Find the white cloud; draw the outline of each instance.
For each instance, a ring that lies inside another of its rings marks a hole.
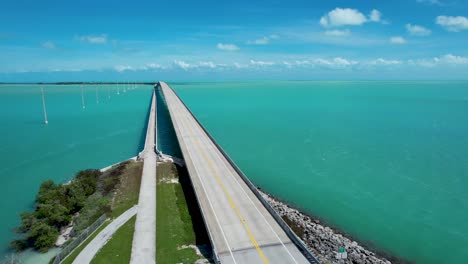
[[[268,37],[265,37],[251,41],[246,42],[249,44],[260,45],[265,45],[269,43],[270,39]]]
[[[410,33],[411,35],[420,36],[427,36],[431,34],[431,30],[428,29],[424,27],[417,25],[406,24],[406,28],[409,34]]]
[[[441,4],[443,3],[438,0],[417,0],[418,3],[420,3],[432,5],[443,5]]]
[[[373,10],[372,10],[369,16],[369,20],[375,22],[380,22],[381,20],[381,12],[375,9]]]
[[[129,70],[134,70],[136,69],[131,66],[127,65],[118,65],[114,67],[115,70],[119,72],[121,72]]]
[[[468,65],[468,57],[456,56],[457,55],[447,54],[439,57],[435,57],[431,59],[426,59],[408,60],[408,64],[411,65],[421,66],[426,67],[433,67],[441,65],[448,66],[453,66]]]
[[[382,16],[381,12],[375,9],[372,10],[368,18],[362,13],[358,9],[344,8],[336,8],[327,14],[321,17],[320,24],[325,27],[353,26],[359,26],[367,22],[381,22],[381,16]]]
[[[274,62],[266,61],[262,61],[250,60],[250,64],[252,65],[259,66],[271,66],[275,64]]]
[[[248,68],[249,66],[245,64],[241,64],[237,62],[234,62],[233,64],[235,68],[239,69]]]
[[[361,25],[367,21],[366,17],[362,13],[355,9],[345,8],[336,8],[320,18],[320,24],[325,27],[352,25],[354,26]]]
[[[258,39],[252,41],[248,41],[247,44],[260,45],[264,45],[269,44],[271,40],[276,39],[280,38],[279,37],[278,35],[273,34],[269,36],[265,36],[259,39]]]
[[[358,62],[339,57],[335,57],[337,58],[329,59],[321,59],[321,58],[313,60],[312,63],[313,64],[335,68],[339,67],[338,68],[350,66],[358,64]]]
[[[44,42],[40,45],[44,48],[49,49],[55,49],[56,47],[56,45],[51,41],[45,41],[47,42]]]
[[[394,44],[405,44],[406,42],[406,41],[403,37],[397,36],[396,37],[392,37],[390,38],[390,42]]]
[[[149,69],[164,69],[168,68],[159,64],[153,63],[149,63],[144,66],[145,67]]]
[[[228,44],[218,43],[217,46],[218,49],[226,51],[236,51],[240,49],[239,47],[233,44]]]
[[[451,54],[447,54],[439,58],[438,59],[439,62],[450,64],[468,64],[468,57],[456,56]]]
[[[175,60],[174,63],[174,65],[184,70],[186,70],[192,67],[192,65],[190,65],[190,64],[183,61],[181,61]]]
[[[436,19],[436,24],[438,24],[443,27],[448,31],[457,32],[468,29],[468,18],[467,18],[463,16],[455,16],[457,17],[451,16],[438,16]]]
[[[83,42],[91,44],[106,44],[108,40],[108,38],[106,34],[103,34],[99,35],[89,35],[79,36],[75,36],[75,39],[80,41]]]
[[[330,36],[338,37],[342,37],[351,35],[351,33],[349,29],[344,29],[346,30],[329,30],[325,31],[325,35]]]
[[[375,65],[398,65],[404,63],[400,60],[389,60],[381,58],[378,58],[378,59],[371,61],[370,64]]]
[[[198,63],[198,66],[203,67],[212,68],[212,69],[217,67],[217,65],[211,61],[202,61]]]

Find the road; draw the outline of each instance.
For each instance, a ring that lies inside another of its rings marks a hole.
[[[144,150],[139,155],[144,161],[139,195],[138,210],[135,226],[135,230],[132,245],[132,250],[130,263],[135,264],[150,264],[156,262],[156,154],[154,150],[155,142],[155,123],[156,99],[154,91],[153,92],[151,106]]]
[[[309,263],[268,211],[230,164],[170,87],[164,81],[160,83],[190,176],[208,231],[214,250],[221,263]]]
[[[114,220],[107,226],[101,231],[99,233],[80,253],[73,262],[73,264],[85,264],[90,263],[96,254],[108,241],[116,231],[132,217],[137,213],[137,206],[134,206],[126,211]]]

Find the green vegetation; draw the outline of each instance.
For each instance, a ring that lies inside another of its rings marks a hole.
[[[126,163],[121,163],[105,173],[110,177],[114,177],[118,176],[119,180],[115,190],[114,201],[112,207],[112,211],[111,216],[115,218],[139,202],[138,201],[139,191],[142,173],[143,163],[139,162],[124,162]],[[131,247],[133,236],[133,228],[135,219],[131,219],[121,227],[114,235],[111,240],[126,226],[127,231],[131,229],[131,234],[123,232],[127,235],[118,235],[120,244],[121,242],[123,247],[129,246],[126,250],[131,251]],[[73,251],[73,253],[68,256],[63,263],[66,264],[71,264],[78,255],[84,248],[109,222],[107,222],[80,246]],[[113,243],[110,249],[106,250],[111,250],[115,247],[121,250],[120,246]],[[106,248],[110,242],[102,249]],[[106,182],[110,182],[114,180],[109,180]]]
[[[169,163],[160,163],[157,168],[157,192],[156,251],[156,263],[194,263],[196,260],[210,257],[209,246],[209,241],[193,190],[188,179],[188,175],[185,168],[181,168]],[[194,249],[186,246],[195,246],[201,249],[203,256],[197,255]]]
[[[111,222],[107,221],[100,227],[90,236],[67,257],[62,263],[63,264],[72,264],[75,259],[84,248],[104,229],[109,223]]]
[[[21,225],[15,230],[23,237],[11,242],[11,246],[18,251],[31,247],[45,253],[55,242],[61,228],[70,224],[73,218],[74,225],[72,235],[77,234],[94,222],[104,213],[116,217],[138,202],[138,194],[141,177],[142,163],[126,161],[119,164],[104,173],[90,169],[78,172],[76,176],[67,184],[55,184],[51,179],[43,182],[36,197],[36,208],[34,212],[22,212],[21,217]]]
[[[23,238],[12,242],[11,245],[19,251],[28,247],[33,247],[42,252],[46,252],[55,242],[59,233],[60,228],[69,224],[73,215],[83,207],[87,198],[96,191],[97,181],[101,173],[99,170],[85,170],[79,172],[73,180],[69,184],[63,185],[55,184],[52,180],[48,180],[42,183],[36,198],[36,209],[33,213],[25,212],[21,214],[21,226],[17,228],[17,232],[23,235]]]
[[[132,243],[136,216],[134,216],[126,223],[121,227],[116,232],[112,237],[106,244],[96,255],[91,262],[93,264],[105,264],[109,263],[118,264],[127,264],[130,262]]]

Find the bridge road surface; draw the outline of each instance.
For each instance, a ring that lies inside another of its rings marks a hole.
[[[132,249],[130,263],[133,264],[150,264],[156,262],[156,154],[154,150],[155,148],[155,126],[156,96],[153,89],[152,101],[150,111],[144,150],[138,155],[144,160],[138,204],[138,210],[135,225],[135,230],[132,243]]]
[[[236,263],[240,264],[249,263],[309,263],[275,220],[241,178],[200,126],[174,92],[165,82],[160,83],[189,173],[208,231],[215,253],[221,263]]]

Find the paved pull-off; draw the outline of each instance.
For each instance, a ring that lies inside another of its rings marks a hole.
[[[186,164],[208,231],[215,253],[221,263],[309,263],[268,211],[231,165],[169,86],[163,82],[159,82],[169,109],[170,114]]]
[[[80,253],[73,262],[73,264],[89,264],[96,254],[108,241],[116,231],[132,217],[137,213],[137,206],[133,206],[114,220],[107,226],[101,231],[99,233]]]
[[[130,263],[135,264],[150,264],[156,262],[156,154],[154,150],[155,144],[155,122],[156,96],[153,90],[152,103],[148,123],[148,125],[144,150],[140,153],[140,157],[144,159],[143,169],[139,197],[138,211],[135,226],[135,230],[132,245],[132,250]]]

